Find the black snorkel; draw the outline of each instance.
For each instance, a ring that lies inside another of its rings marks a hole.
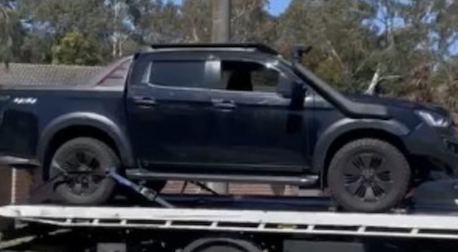
[[[312,49],[312,47],[310,46],[301,45],[297,45],[295,46],[294,46],[292,51],[291,54],[291,60],[294,67],[295,65],[296,64],[301,63],[304,54],[308,54]]]

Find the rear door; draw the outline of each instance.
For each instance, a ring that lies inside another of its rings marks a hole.
[[[149,167],[155,170],[185,170],[191,166],[197,166],[201,163],[205,163],[207,154],[212,144],[212,125],[208,123],[213,108],[209,94],[209,90],[205,87],[210,77],[206,70],[208,67],[206,55],[180,55],[156,53],[139,58],[135,64],[130,78],[127,97],[127,106],[129,118],[130,133],[136,157],[144,167]]]

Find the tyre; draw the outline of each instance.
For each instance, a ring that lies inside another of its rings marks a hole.
[[[344,146],[335,154],[330,163],[327,179],[328,187],[332,198],[341,206],[345,209],[352,212],[365,212],[370,213],[381,212],[385,212],[391,209],[401,202],[407,191],[410,181],[411,173],[408,161],[398,149],[389,143],[375,139],[361,139],[349,143]]]
[[[184,248],[182,252],[261,252],[262,250],[256,246],[251,242],[243,240],[228,238],[203,238],[205,239],[200,239],[193,242]]]
[[[73,205],[99,205],[107,202],[114,192],[116,184],[114,180],[106,176],[106,171],[111,170],[118,171],[120,164],[119,158],[113,150],[106,144],[94,138],[77,138],[67,142],[60,146],[54,154],[52,160],[49,170],[50,177],[53,178],[61,173],[66,172],[68,173],[60,182],[56,183],[55,191],[58,198],[65,203]]]

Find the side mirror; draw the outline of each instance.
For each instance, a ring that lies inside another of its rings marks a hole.
[[[281,75],[278,85],[278,90],[277,90],[279,94],[286,98],[291,98],[293,93],[293,87],[294,85],[289,79],[282,76]]]
[[[294,109],[302,109],[304,105],[304,101],[306,93],[306,91],[305,87],[303,83],[299,81],[295,81],[297,82],[294,82],[292,87],[291,90],[291,108]]]
[[[299,99],[303,100],[305,97],[305,89],[303,83],[299,81],[293,82],[286,78],[281,78],[279,82],[278,89],[278,93],[282,95],[283,97],[288,98],[295,100],[296,99],[300,100]]]

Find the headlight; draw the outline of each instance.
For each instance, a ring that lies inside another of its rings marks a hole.
[[[444,128],[446,128],[450,126],[451,124],[451,119],[447,117],[445,117],[437,113],[432,112],[428,111],[417,111],[417,114],[429,125],[433,127]]]

